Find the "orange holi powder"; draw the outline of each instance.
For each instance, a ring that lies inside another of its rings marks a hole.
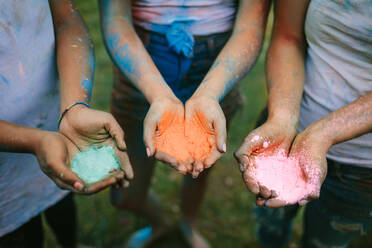
[[[155,145],[157,150],[165,153],[175,158],[180,162],[184,162],[191,158],[198,161],[203,161],[211,153],[213,144],[215,139],[215,133],[209,126],[204,114],[200,111],[193,115],[191,119],[186,121],[183,116],[174,114],[168,111],[162,115],[162,120],[159,122],[158,129],[154,138]]]

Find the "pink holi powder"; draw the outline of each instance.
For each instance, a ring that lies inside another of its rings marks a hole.
[[[262,186],[266,186],[269,190],[273,190],[279,195],[275,198],[284,201],[288,204],[292,204],[296,203],[301,200],[307,195],[309,194],[309,187],[303,176],[303,173],[297,160],[293,158],[289,158],[282,154],[279,154],[270,156],[260,155],[256,157],[255,162],[256,166],[254,170],[256,174],[256,178],[258,183]]]

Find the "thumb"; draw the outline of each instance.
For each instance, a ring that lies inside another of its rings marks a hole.
[[[213,122],[213,126],[214,126],[216,133],[216,141],[217,149],[222,153],[226,153],[226,139],[227,135],[226,126],[226,120],[223,114],[221,116]]]
[[[255,149],[256,148],[261,146],[263,141],[262,137],[261,137],[253,132],[247,136],[244,140],[242,144],[234,154],[234,156],[238,162],[240,166],[241,171],[244,171],[249,162],[249,157]]]
[[[155,152],[154,135],[156,130],[157,122],[152,119],[153,118],[148,118],[146,117],[144,121],[144,132],[143,137],[146,148],[147,156],[150,157],[154,155],[155,153]]]
[[[126,150],[127,148],[124,139],[124,133],[122,129],[118,123],[112,115],[110,115],[107,119],[104,125],[104,127],[110,134],[114,139],[119,150]]]
[[[54,180],[58,186],[74,191],[83,192],[85,187],[85,183],[79,178],[77,174],[70,170],[62,160],[55,160],[54,162],[49,165],[51,169],[56,176],[55,176]]]

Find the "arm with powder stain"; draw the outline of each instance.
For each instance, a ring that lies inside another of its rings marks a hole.
[[[226,152],[226,122],[225,117],[219,103],[235,84],[241,80],[249,71],[253,65],[260,52],[265,32],[267,18],[270,7],[271,0],[243,0],[239,2],[239,7],[232,35],[222,50],[211,68],[198,88],[190,99],[186,102],[185,107],[186,119],[190,119],[197,111],[203,112],[210,126],[216,132],[216,140],[211,155],[203,161],[198,161],[194,167],[193,175],[197,176],[203,169],[208,168],[219,158]]]
[[[99,0],[100,13],[101,19],[101,27],[106,47],[109,54],[114,63],[117,67],[144,95],[150,104],[150,108],[144,121],[144,139],[148,156],[155,156],[156,159],[166,162],[176,168],[182,173],[186,173],[190,165],[186,163],[182,164],[174,158],[156,150],[153,139],[158,126],[164,112],[169,111],[176,115],[184,116],[184,108],[182,102],[176,97],[159,72],[136,32],[132,23],[131,8],[131,0]]]
[[[82,18],[70,0],[50,0],[56,39],[57,64],[60,80],[61,102],[61,112],[75,102],[89,102],[93,85],[94,67],[94,62],[93,45],[86,26]],[[67,112],[60,123],[60,132],[70,140],[81,150],[87,149],[90,145],[109,145],[113,147],[120,163],[122,170],[111,177],[97,183],[102,189],[113,184],[119,185],[128,184],[127,180],[133,179],[133,172],[126,152],[126,148],[123,131],[112,115],[106,112],[90,109],[83,105],[76,105]]]
[[[245,182],[250,191],[258,196],[256,203],[259,205],[265,204],[265,200],[274,197],[276,193],[257,183],[253,172],[255,156],[262,153],[267,154],[281,152],[288,156],[290,147],[297,132],[297,125],[299,117],[300,103],[302,95],[305,78],[305,66],[306,42],[303,28],[308,4],[308,0],[301,1],[283,0],[277,0],[274,5],[274,24],[271,42],[268,52],[266,62],[266,66],[268,97],[268,118],[264,124],[251,132],[245,139],[243,143],[235,154],[237,160]]]

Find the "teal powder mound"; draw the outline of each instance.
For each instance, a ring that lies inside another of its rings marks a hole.
[[[74,157],[71,162],[71,167],[72,171],[78,175],[83,181],[89,184],[97,182],[103,179],[109,175],[111,170],[119,170],[120,166],[119,162],[116,157],[113,147],[109,146],[96,147],[92,146],[87,150],[77,153]]]

